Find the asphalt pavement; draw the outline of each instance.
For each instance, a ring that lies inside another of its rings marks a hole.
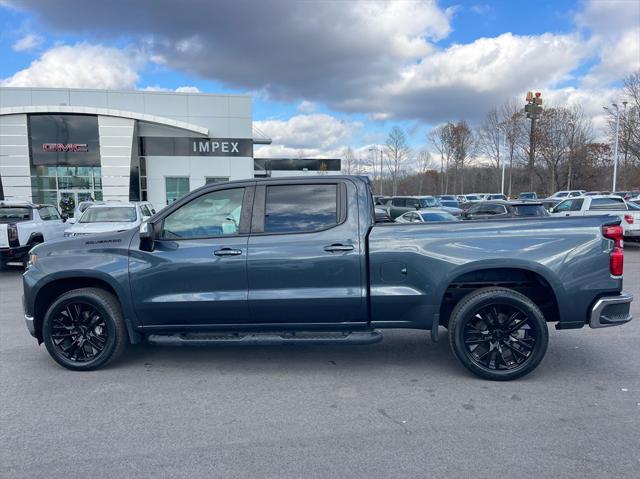
[[[437,344],[432,344],[426,331],[386,331],[383,342],[368,346],[298,346],[195,349],[143,346],[130,347],[124,358],[106,369],[82,374],[60,368],[28,333],[22,319],[20,270],[0,271],[0,478],[119,477],[321,478],[488,477],[640,477],[640,246],[628,243],[625,249],[625,287],[639,298],[632,304],[636,320],[620,328],[557,331],[550,327],[550,344],[546,358],[533,374],[511,383],[480,381],[458,365],[448,347],[444,329]]]

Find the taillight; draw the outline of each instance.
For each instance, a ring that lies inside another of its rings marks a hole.
[[[623,230],[621,226],[617,225],[615,226],[604,226],[602,229],[603,236],[614,241],[614,247],[610,255],[610,273],[614,276],[622,276],[623,272],[624,253],[623,252]]]
[[[10,224],[12,225],[8,225],[7,234],[8,232],[8,239],[10,243],[14,243],[14,242],[18,241],[18,233],[16,225]]]
[[[624,215],[624,220],[629,224],[633,224],[634,222],[634,217],[632,215],[628,214],[626,215]]]

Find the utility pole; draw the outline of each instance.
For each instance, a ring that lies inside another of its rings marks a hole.
[[[502,138],[503,138],[503,144],[504,148],[503,149],[502,168],[501,189],[501,194],[504,194],[505,177],[506,155],[507,146],[506,145],[506,132],[505,132]]]
[[[524,110],[527,115],[526,116],[531,120],[530,145],[528,166],[529,182],[529,191],[533,191],[534,164],[535,160],[535,123],[542,111],[542,100],[540,92],[536,92],[535,95],[529,90],[526,97],[527,104],[525,106]]]

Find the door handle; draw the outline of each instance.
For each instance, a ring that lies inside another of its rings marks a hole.
[[[227,248],[224,248],[214,251],[214,255],[219,256],[234,256],[241,255],[243,250]]]
[[[353,245],[333,244],[324,247],[324,251],[329,252],[342,252],[351,251],[355,250]]]
[[[564,215],[567,216],[567,217],[571,215],[568,213]]]

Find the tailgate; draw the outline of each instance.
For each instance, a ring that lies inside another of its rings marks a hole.
[[[8,225],[6,224],[0,224],[0,248],[5,248],[9,247],[8,234]]]

